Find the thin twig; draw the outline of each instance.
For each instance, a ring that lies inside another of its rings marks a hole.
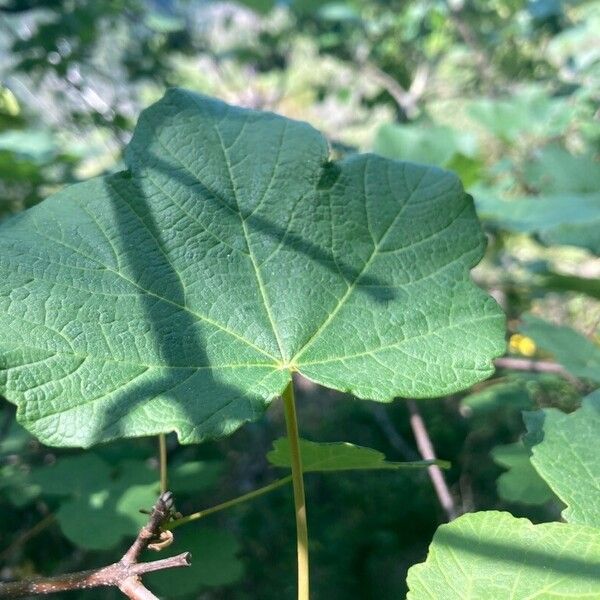
[[[102,568],[38,579],[0,584],[0,598],[21,598],[33,595],[43,595],[61,592],[99,587],[118,587],[125,596],[133,600],[158,600],[158,598],[143,585],[140,577],[147,573],[177,567],[189,566],[191,558],[190,553],[184,553],[171,557],[155,561],[140,563],[138,560],[142,552],[161,536],[161,526],[171,517],[172,503],[172,493],[162,493],[154,507],[147,523],[140,531],[135,541],[119,561]]]
[[[385,435],[389,443],[394,449],[400,453],[404,460],[415,461],[418,457],[416,452],[400,434],[394,425],[387,412],[386,406],[378,403],[369,403],[371,411],[375,420]]]
[[[424,422],[417,405],[414,400],[406,400],[410,414],[410,423],[422,458],[426,460],[436,460],[435,451]],[[439,501],[445,512],[449,521],[454,519],[460,515],[453,498],[449,490],[442,472],[438,465],[429,465],[428,472]]]
[[[449,2],[449,16],[451,21],[465,44],[471,51],[477,63],[482,78],[490,85],[494,83],[494,78],[490,60],[486,51],[475,32],[463,17],[464,15],[463,11],[464,7],[462,3],[455,5]]]
[[[56,520],[56,516],[53,512],[47,515],[31,528],[23,533],[18,537],[7,547],[0,553],[0,560],[3,560],[11,556],[17,548],[21,546],[53,524]]]
[[[577,379],[572,375],[561,365],[555,362],[529,359],[525,358],[511,357],[504,357],[494,360],[496,367],[524,371],[558,374],[577,384]]]
[[[418,103],[425,91],[429,73],[428,65],[424,64],[419,65],[417,68],[409,89],[407,90],[393,77],[372,63],[368,63],[363,66],[363,71],[367,77],[387,91],[408,119],[414,118],[418,111]]]

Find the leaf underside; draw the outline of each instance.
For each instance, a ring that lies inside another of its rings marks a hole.
[[[571,523],[579,523],[600,529],[600,449],[598,445],[598,432],[600,428],[600,389],[583,399],[582,406],[571,414],[565,414],[554,408],[547,408],[540,411],[524,413],[525,421],[528,431],[526,442],[531,444],[532,455],[531,462],[539,473],[548,483],[557,495],[567,506],[562,515],[565,520]]]
[[[577,524],[549,523],[534,525],[528,519],[516,518],[508,513],[493,511],[466,514],[438,529],[431,544],[426,562],[412,567],[408,572],[409,600],[478,600],[549,599],[568,598],[572,600],[581,600],[600,597],[600,538],[596,529]]]
[[[389,401],[396,396],[433,397],[460,390],[492,374],[492,359],[504,351],[503,317],[496,303],[470,281],[469,271],[481,258],[485,243],[471,201],[455,176],[442,170],[362,154],[330,163],[325,138],[309,125],[272,114],[231,107],[219,101],[180,90],[170,90],[162,100],[143,112],[124,157],[128,170],[68,187],[39,205],[3,223],[0,240],[0,392],[18,405],[18,420],[46,444],[86,446],[114,438],[176,431],[184,444],[229,434],[246,421],[259,418],[269,401],[281,393],[295,371],[316,382],[367,399]]]
[[[563,514],[566,523],[551,523],[533,524],[529,520],[516,518],[506,512],[486,511],[464,515],[451,523],[440,527],[434,536],[426,561],[410,568],[408,575],[409,600],[462,600],[467,598],[496,600],[529,599],[583,599],[600,597],[600,512],[597,500],[600,478],[597,432],[600,425],[600,394],[598,390],[584,398],[581,408],[568,415],[552,408],[524,413],[528,432],[524,440],[532,452],[531,463],[548,488],[568,505]],[[516,465],[513,451],[505,453],[500,462]],[[511,489],[511,495],[525,484],[514,480]]]

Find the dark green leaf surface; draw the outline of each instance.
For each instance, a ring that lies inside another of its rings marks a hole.
[[[240,545],[232,534],[226,530],[220,530],[210,527],[194,525],[176,530],[174,543],[164,553],[164,557],[190,551],[192,563],[190,567],[177,570],[176,579],[173,571],[164,571],[148,575],[143,579],[150,589],[166,598],[185,596],[199,591],[203,588],[228,585],[234,583],[243,576],[243,564],[237,556],[240,550]],[[156,554],[147,552],[144,560],[156,560]]]
[[[559,273],[549,271],[540,276],[540,285],[550,290],[565,291],[573,291],[581,293],[600,300],[600,279],[593,277],[580,277],[572,275],[566,275]]]
[[[151,510],[159,491],[158,472],[148,467],[147,461],[137,459],[120,461],[117,468],[111,468],[108,462],[93,454],[62,458],[54,465],[34,469],[29,477],[25,478],[23,490],[40,495],[63,497],[56,514],[58,522],[65,536],[81,547],[92,549],[110,549],[126,538],[134,538],[140,529],[147,521],[147,516],[139,510]],[[171,468],[169,472],[169,488],[178,495],[194,494],[214,484],[220,472],[221,466],[217,461],[203,462],[195,461]]]
[[[502,446],[496,446],[491,453],[494,460],[498,465],[504,467],[508,470],[497,478],[497,487],[499,496],[507,501],[533,505],[542,504],[552,499],[554,496],[546,481],[542,479],[532,464],[530,458],[530,451],[521,441],[516,443]]]
[[[429,466],[433,461],[393,462],[386,461],[384,454],[373,449],[359,446],[345,442],[319,443],[301,439],[300,447],[304,472],[317,472],[355,470],[367,470],[413,468],[423,468]],[[272,451],[267,454],[267,459],[275,466],[291,468],[291,456],[289,440],[284,437],[274,442]],[[444,467],[449,466],[445,461],[434,461]]]
[[[134,538],[140,529],[147,521],[147,515],[141,513],[140,509],[150,510],[156,499],[158,490],[157,472],[148,468],[147,464],[138,460],[124,460],[115,473],[105,461],[92,454],[62,458],[56,465],[36,468],[29,479],[42,490],[45,495],[55,495],[65,497],[55,515],[65,536],[78,546],[90,549],[110,549],[128,537]]]
[[[532,400],[527,379],[519,375],[511,375],[488,386],[481,390],[468,395],[461,400],[461,408],[467,416],[489,417],[489,413],[499,410],[510,410],[528,408],[531,406]]]
[[[525,413],[525,420],[532,445],[532,462],[537,470],[567,507],[563,512],[563,516],[568,522],[584,524],[600,528],[600,447],[598,443],[598,433],[600,429],[600,391],[596,391],[584,399],[581,407],[569,415],[552,408],[534,413]]]
[[[168,470],[168,484],[169,490],[173,492],[177,498],[179,494],[192,494],[210,487],[215,484],[222,471],[223,464],[218,461],[189,461],[175,467],[170,466]]]
[[[455,176],[442,170],[363,155],[332,164],[324,137],[308,125],[271,114],[240,109],[181,90],[173,90],[142,114],[125,156],[128,171],[73,186],[2,225],[0,239],[0,327],[6,335],[0,340],[0,391],[18,405],[18,420],[47,444],[85,446],[107,439],[175,431],[184,443],[229,434],[246,421],[258,418],[270,400],[282,392],[295,370],[318,383],[368,399],[389,401],[396,396],[432,397],[462,389],[492,374],[492,359],[504,351],[503,317],[495,302],[473,284],[468,272],[481,258],[485,242],[471,202]]]
[[[555,600],[559,599],[584,600],[600,597],[600,537],[597,530],[582,525],[558,523],[532,524],[528,519],[518,519],[507,513],[490,511],[467,514],[439,528],[434,536],[426,562],[412,567],[408,572],[409,600]]]

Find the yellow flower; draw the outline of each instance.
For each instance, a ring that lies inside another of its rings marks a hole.
[[[518,334],[514,334],[510,337],[509,344],[510,351],[516,353],[529,357],[535,355],[536,351],[536,345],[534,341],[530,338],[524,335],[516,333]]]

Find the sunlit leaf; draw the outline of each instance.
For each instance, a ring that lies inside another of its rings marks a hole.
[[[228,434],[245,422],[259,417],[268,403],[284,390],[294,370],[315,382],[368,399],[390,401],[396,396],[433,397],[463,389],[493,373],[492,359],[504,351],[503,317],[496,303],[470,281],[469,271],[481,258],[485,242],[470,199],[455,176],[442,170],[363,155],[331,163],[325,138],[308,125],[271,114],[240,109],[186,91],[174,90],[142,114],[125,156],[128,171],[75,185],[2,224],[0,234],[0,386],[0,392],[18,405],[18,420],[47,444],[85,446],[108,439],[176,431],[184,443]]]
[[[528,519],[518,519],[507,513],[490,511],[464,515],[451,523],[439,527],[433,539],[426,562],[412,567],[408,572],[409,600],[496,600],[569,598],[569,600],[584,600],[600,596],[600,537],[597,530],[582,525],[557,523],[532,524]]]
[[[534,413],[525,413],[525,417],[532,454],[531,460],[536,469],[567,507],[563,512],[563,516],[568,522],[586,524],[600,528],[600,446],[598,442],[598,433],[600,429],[600,390],[584,398],[581,408],[570,414],[566,414],[554,408],[545,409]]]

